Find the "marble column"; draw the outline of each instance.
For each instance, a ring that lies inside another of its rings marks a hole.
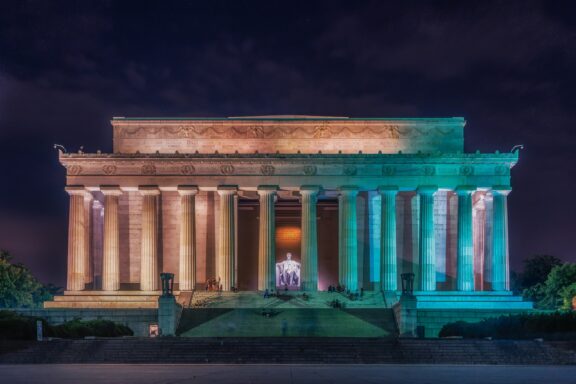
[[[119,217],[118,213],[119,201],[119,197],[122,193],[121,189],[117,186],[101,186],[100,190],[104,195],[104,211],[103,246],[102,269],[102,290],[107,291],[116,291],[120,289],[120,274],[119,270],[120,266],[119,239]]]
[[[301,227],[301,289],[305,291],[318,291],[318,256],[317,233],[317,197],[320,188],[317,186],[301,186],[300,191],[302,204]]]
[[[507,291],[510,289],[509,284],[509,262],[508,239],[508,224],[507,201],[507,196],[510,192],[509,188],[497,186],[493,188],[492,192],[493,198],[493,207],[492,262],[492,289],[495,291]]]
[[[67,286],[67,290],[72,291],[79,291],[85,289],[85,278],[87,258],[87,234],[85,229],[87,214],[85,207],[85,200],[87,192],[84,186],[69,186],[65,188],[70,197],[69,210],[68,250]]]
[[[93,228],[93,218],[92,207],[93,197],[91,193],[87,193],[84,200],[85,210],[85,235],[86,239],[85,244],[86,248],[85,253],[86,257],[85,270],[85,284],[90,284],[91,288],[89,289],[94,289],[94,263],[92,251],[91,252],[93,238],[92,236]]]
[[[458,197],[458,220],[457,243],[457,291],[474,291],[474,260],[473,237],[472,199],[472,194],[476,188],[469,186],[461,186],[455,189]]]
[[[437,186],[422,186],[417,189],[420,200],[420,225],[419,248],[420,277],[419,288],[422,291],[436,291],[436,285],[435,235],[434,220],[434,196],[437,190]]]
[[[275,253],[275,207],[276,193],[279,187],[266,185],[258,187],[259,200],[260,204],[259,209],[259,245],[258,268],[258,290],[263,291],[267,289],[271,290],[276,288],[275,264],[276,260]]]
[[[396,231],[396,198],[398,191],[397,186],[382,186],[378,190],[382,197],[381,216],[381,279],[380,277],[382,291],[397,291],[397,254]]]
[[[141,251],[140,290],[145,291],[154,291],[159,289],[158,252],[159,245],[158,242],[158,231],[159,227],[158,212],[158,199],[160,195],[160,190],[155,186],[141,186],[139,190],[142,196],[141,237]]]
[[[341,212],[341,219],[339,225],[340,229],[339,232],[341,236],[339,253],[342,264],[340,280],[340,284],[344,286],[346,290],[355,291],[358,289],[358,262],[357,239],[357,222],[356,201],[358,193],[358,187],[354,186],[345,186],[340,188],[339,201],[339,209]]]
[[[235,225],[236,221],[235,198],[237,191],[237,186],[220,186],[217,191],[220,199],[219,208],[219,218],[218,239],[216,267],[217,278],[219,278],[223,290],[228,291],[233,287],[236,287],[235,264],[236,252],[236,232]]]
[[[182,185],[178,187],[178,191],[181,197],[180,226],[180,239],[179,262],[179,291],[192,291],[195,287],[196,263],[196,244],[195,237],[196,233],[195,216],[195,196],[198,191],[198,186]]]

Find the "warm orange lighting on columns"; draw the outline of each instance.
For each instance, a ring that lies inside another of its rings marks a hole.
[[[119,196],[123,193],[118,186],[101,186],[101,191],[104,195],[104,220],[103,243],[102,276],[102,290],[107,291],[116,291],[120,289],[120,275],[119,268],[120,264],[119,245],[119,231],[118,214]]]
[[[66,190],[70,196],[69,216],[68,251],[67,290],[74,291],[84,290],[85,286],[85,278],[87,258],[87,234],[85,229],[86,219],[85,199],[88,192],[85,190],[84,186],[67,186]]]
[[[275,262],[275,203],[277,186],[259,186],[258,193],[260,197],[259,226],[259,248],[258,271],[258,289],[262,291],[266,289],[273,289],[276,287]]]
[[[143,291],[153,291],[158,289],[158,211],[158,198],[160,195],[160,190],[155,186],[141,186],[139,190],[143,197],[142,203],[141,254],[140,289]]]
[[[195,287],[196,259],[195,236],[195,196],[198,191],[198,186],[179,186],[178,191],[181,197],[181,212],[180,235],[179,276],[179,287],[180,291],[192,291]]]
[[[236,286],[235,268],[236,246],[236,232],[235,225],[236,221],[235,198],[237,191],[237,186],[220,186],[217,191],[220,197],[219,210],[218,246],[217,249],[216,272],[223,290],[228,291],[234,286]]]

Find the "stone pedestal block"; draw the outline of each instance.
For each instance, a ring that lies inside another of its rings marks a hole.
[[[174,336],[176,332],[177,321],[179,312],[181,309],[179,305],[178,305],[174,296],[161,296],[158,300],[158,322],[160,330],[160,334],[163,336]]]

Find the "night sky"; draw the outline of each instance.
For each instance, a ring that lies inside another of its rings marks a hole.
[[[82,144],[86,152],[112,151],[112,131],[109,121],[113,116],[175,116],[204,117],[279,114],[309,114],[360,117],[465,117],[468,122],[465,132],[466,151],[508,151],[516,144],[526,145],[512,174],[513,191],[509,198],[511,260],[513,268],[520,268],[524,258],[541,252],[575,262],[576,216],[576,9],[573,2],[403,1],[164,1],[0,1],[0,245],[29,267],[43,281],[64,285],[65,276],[68,197],[64,191],[65,174],[51,145],[58,143],[75,152]]]

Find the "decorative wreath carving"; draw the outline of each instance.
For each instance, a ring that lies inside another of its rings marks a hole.
[[[180,172],[185,175],[190,175],[195,173],[195,167],[192,165],[184,165],[180,168]]]
[[[155,175],[156,173],[156,169],[155,165],[151,164],[146,164],[142,166],[141,170],[141,174],[146,175]]]
[[[266,164],[261,166],[261,172],[263,175],[270,176],[274,174],[275,172],[275,167],[271,165]]]
[[[353,165],[347,165],[349,166],[345,166],[343,170],[344,174],[348,176],[352,176],[357,174],[357,167]]]
[[[474,173],[474,167],[472,166],[461,166],[460,169],[460,175],[466,176],[473,175]]]
[[[495,167],[495,174],[498,175],[502,176],[507,175],[510,173],[510,168],[502,165],[500,165]]]
[[[116,174],[117,170],[117,167],[114,165],[110,165],[110,164],[108,165],[104,165],[102,168],[103,173],[107,175],[112,175]]]
[[[436,168],[433,166],[424,166],[424,175],[428,176],[432,176],[436,174]]]
[[[225,164],[227,165],[222,165],[220,168],[221,173],[225,175],[229,175],[234,173],[234,166],[230,164]]]
[[[382,175],[387,176],[392,176],[396,174],[396,168],[393,166],[383,166],[382,169]]]
[[[79,165],[72,165],[67,168],[67,170],[69,175],[79,175],[82,171],[82,167]]]
[[[309,176],[313,176],[317,174],[317,167],[313,165],[307,165],[303,167],[303,171],[305,175]]]

